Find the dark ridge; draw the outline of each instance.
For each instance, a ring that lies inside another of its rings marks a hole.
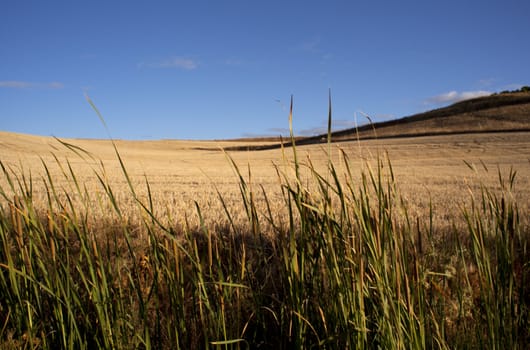
[[[493,95],[462,101],[449,106],[393,120],[373,124],[373,126],[379,128],[403,124],[416,121],[420,121],[435,118],[447,117],[465,113],[476,112],[482,110],[507,106],[530,103],[530,93],[521,93],[517,94],[507,94]],[[355,128],[352,128],[332,133],[337,136],[350,133],[355,132]],[[366,125],[358,129],[370,130],[373,127],[370,125]]]
[[[428,136],[456,134],[504,132],[530,131],[530,92],[514,92],[497,94],[458,102],[449,106],[393,120],[365,125],[359,127],[332,132],[332,142],[341,142],[355,140],[381,139]],[[268,150],[282,148],[282,142],[266,145],[257,145],[250,141],[248,145],[228,147],[224,149],[228,151]],[[315,136],[294,138],[296,145],[307,145],[323,143],[327,143],[327,133]],[[441,125],[437,128],[432,127],[432,131],[413,131],[411,125],[429,121],[434,119],[439,120]],[[511,117],[505,115],[495,110],[519,105],[523,107],[517,116]],[[483,130],[472,127],[473,120],[477,118],[499,124],[495,126],[491,126]],[[444,118],[449,121],[459,117],[460,130],[448,130],[443,128]],[[502,122],[515,121],[521,126],[502,126]],[[392,135],[377,135],[382,130],[394,130]],[[288,137],[283,143],[283,147],[291,147],[291,141]]]

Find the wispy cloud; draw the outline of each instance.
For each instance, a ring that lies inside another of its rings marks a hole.
[[[26,89],[31,88],[57,89],[60,89],[64,88],[64,84],[60,82],[55,82],[43,83],[23,81],[0,81],[0,88]]]
[[[156,68],[180,69],[187,70],[193,70],[199,67],[199,62],[191,58],[185,57],[176,57],[158,62],[148,63],[141,63],[138,65],[141,69],[143,67]]]
[[[322,40],[320,36],[316,36],[304,41],[300,42],[294,46],[292,50],[299,53],[313,55],[320,59],[320,64],[325,64],[335,59],[335,55],[334,54],[323,49],[321,44]]]
[[[49,88],[56,89],[60,89],[64,88],[64,84],[59,82],[50,82],[52,83],[48,83],[47,86]]]
[[[240,66],[244,64],[245,63],[244,60],[236,58],[230,58],[225,60],[224,59],[224,64],[228,66]]]
[[[21,81],[0,81],[0,87],[9,88],[16,88],[21,89],[26,88],[33,87],[34,83],[27,82]]]
[[[435,105],[448,104],[470,99],[480,97],[487,96],[492,94],[492,92],[483,90],[479,90],[477,91],[468,91],[462,92],[452,91],[430,97],[424,100],[424,105]]]
[[[162,68],[178,68],[188,70],[193,70],[197,68],[199,63],[192,59],[188,58],[184,58],[178,57],[179,58],[174,58],[170,60],[159,63],[159,67]]]
[[[319,46],[321,42],[321,40],[320,36],[317,36],[310,39],[300,43],[294,47],[298,50],[301,51],[314,53],[319,52]]]

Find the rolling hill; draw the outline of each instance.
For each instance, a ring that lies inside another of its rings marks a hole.
[[[441,108],[390,121],[363,125],[357,128],[353,128],[332,132],[332,142],[339,142],[357,140],[427,136],[437,135],[496,132],[530,131],[530,91],[522,92],[502,93],[463,101]],[[296,142],[299,146],[327,142],[327,134],[303,138],[297,137]],[[262,150],[280,147],[280,143],[264,145],[250,145],[245,147],[233,148],[231,150],[244,149]],[[284,146],[290,146],[290,142],[284,142]]]

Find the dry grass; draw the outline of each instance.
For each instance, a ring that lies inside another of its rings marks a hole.
[[[370,162],[387,153],[392,162],[394,173],[402,195],[408,202],[412,215],[426,217],[431,200],[435,210],[435,222],[442,229],[452,225],[449,219],[459,216],[461,205],[469,199],[469,190],[477,190],[480,182],[494,187],[498,182],[498,169],[506,173],[511,168],[517,171],[517,200],[523,211],[528,211],[530,199],[530,132],[503,133],[439,136],[347,142],[332,144],[333,161],[341,172],[340,148],[349,156],[352,170],[360,173]],[[240,208],[234,212],[244,217],[240,207],[239,181],[221,148],[245,145],[244,141],[115,141],[128,172],[140,195],[147,196],[144,179],[148,179],[157,211],[168,214],[177,220],[195,220],[195,201],[210,213],[207,219],[214,223],[225,216],[222,206],[217,199],[219,190],[229,207]],[[52,177],[57,185],[70,186],[54,157],[63,162],[68,159],[79,181],[85,184],[90,191],[102,191],[92,169],[97,169],[99,160],[104,164],[109,182],[123,207],[134,206],[130,200],[128,187],[110,140],[62,140],[90,152],[95,158],[84,160],[52,138],[4,133],[0,133],[0,153],[5,164],[15,167],[21,166],[35,178],[43,175],[42,160],[46,163]],[[281,197],[275,165],[290,168],[291,151],[274,150],[229,152],[240,169],[252,168],[252,185],[259,193],[262,185],[269,198],[273,209],[279,215],[285,211]],[[324,144],[298,147],[299,159],[303,164],[310,160],[316,169],[325,171],[328,161]],[[40,181],[34,181],[34,198],[46,203],[46,190],[39,187]],[[470,170],[469,163],[475,167],[477,171]]]
[[[220,148],[245,145],[241,142],[195,142],[173,141],[145,142],[81,140],[63,140],[2,133],[0,141],[2,167],[0,214],[0,346],[11,348],[161,348],[254,347],[305,348],[309,346],[344,348],[479,348],[485,345],[519,347],[528,340],[528,222],[530,182],[530,133],[521,132],[390,139],[330,144],[331,157],[323,145],[299,146],[294,153],[288,149],[224,153]]]

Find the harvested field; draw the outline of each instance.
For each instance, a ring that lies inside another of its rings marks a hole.
[[[435,206],[437,223],[442,226],[451,223],[446,219],[457,217],[462,203],[469,199],[469,191],[479,189],[480,185],[495,186],[498,182],[498,171],[506,173],[513,168],[517,173],[517,197],[522,209],[527,209],[530,201],[530,132],[445,135],[377,140],[341,142],[332,144],[332,157],[339,171],[345,173],[347,169],[341,169],[342,151],[349,159],[352,172],[358,175],[378,158],[389,158],[399,189],[410,206],[411,214],[428,215],[429,200]],[[176,218],[187,215],[194,220],[194,201],[209,208],[208,212],[224,215],[216,196],[218,190],[235,211],[242,210],[240,206],[239,181],[226,155],[232,158],[244,174],[248,174],[247,167],[251,169],[252,183],[260,193],[259,186],[263,186],[273,203],[279,201],[277,211],[282,213],[276,167],[290,168],[292,160],[292,148],[257,151],[230,151],[225,154],[223,148],[244,147],[245,141],[118,141],[116,145],[127,171],[139,193],[145,194],[145,179],[150,184],[155,207],[170,211],[172,216]],[[101,161],[116,195],[126,201],[130,191],[111,141],[99,140],[62,140],[90,153],[95,158],[83,160],[71,150],[52,138],[2,133],[0,140],[1,153],[4,164],[16,167],[22,166],[36,178],[43,175],[42,161],[46,162],[54,181],[66,180],[57,166],[55,156],[62,163],[68,159],[81,183],[98,192],[99,182],[93,172]],[[319,144],[297,147],[301,164],[310,160],[317,170],[325,172],[328,160],[326,145]],[[35,181],[34,188],[35,196],[45,202],[45,189],[39,187],[39,181]],[[216,215],[206,215],[208,220],[218,221]]]
[[[259,348],[305,348],[314,346],[338,348],[480,348],[494,344],[511,348],[523,347],[529,340],[530,271],[528,263],[530,176],[530,132],[505,132],[445,135],[377,140],[364,140],[250,151],[223,151],[222,148],[245,149],[245,142],[63,140],[8,133],[0,133],[2,174],[0,184],[0,347],[8,349],[29,348]]]

